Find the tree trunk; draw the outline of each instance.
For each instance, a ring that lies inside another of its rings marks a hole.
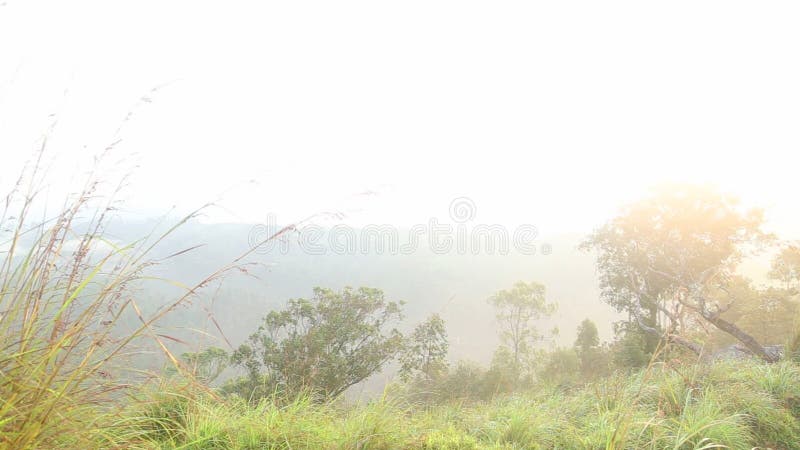
[[[732,336],[738,340],[751,352],[765,361],[770,363],[777,362],[777,357],[768,353],[762,345],[754,338],[732,323],[727,321],[717,315],[701,311],[702,317],[709,322],[722,331]]]
[[[697,355],[700,356],[702,352],[702,347],[698,344],[690,341],[678,335],[674,334],[668,334],[667,337],[668,341],[674,342],[688,349]]]

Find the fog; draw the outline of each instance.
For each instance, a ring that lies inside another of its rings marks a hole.
[[[314,287],[370,286],[382,289],[388,299],[405,301],[404,331],[436,312],[447,322],[451,361],[468,360],[489,364],[500,339],[489,297],[519,281],[543,283],[558,312],[538,323],[539,330],[558,328],[558,335],[539,344],[546,349],[573,345],[580,321],[592,317],[603,341],[613,340],[613,322],[628,317],[601,301],[594,253],[577,248],[587,235],[630,204],[668,183],[700,183],[740,197],[744,206],[765,209],[765,228],[786,240],[799,238],[796,199],[800,78],[798,6],[790,3],[699,2],[589,4],[512,2],[492,5],[475,2],[344,3],[40,1],[5,0],[0,6],[0,190],[10,192],[26,162],[32,164],[44,139],[42,197],[33,214],[45,218],[79,188],[96,155],[111,147],[102,161],[99,194],[109,194],[124,180],[105,236],[121,245],[165,230],[195,209],[209,205],[158,246],[156,258],[203,245],[155,266],[153,275],[191,286],[289,224],[296,227],[248,256],[248,272],[232,275],[165,319],[159,327],[192,342],[184,352],[211,345],[234,348],[246,340],[268,312],[282,308],[288,299],[309,297]],[[180,289],[166,282],[149,284],[137,292],[144,310],[155,311]],[[760,286],[768,286],[769,254],[746,260],[742,270]]]

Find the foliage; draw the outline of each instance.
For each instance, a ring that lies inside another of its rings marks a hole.
[[[800,316],[795,316],[792,330],[785,345],[784,354],[784,358],[795,362],[800,363],[800,320]]]
[[[797,289],[800,285],[800,248],[796,245],[786,245],[779,253],[772,262],[772,266],[769,275],[773,279],[778,280],[784,284],[785,289]]]
[[[598,331],[594,322],[587,318],[582,321],[577,330],[577,337],[575,343],[575,347],[579,354],[583,353],[587,353],[594,349],[598,348],[600,343]]]
[[[378,371],[402,349],[403,337],[393,326],[401,319],[401,303],[386,301],[381,290],[363,287],[358,289],[347,287],[339,292],[315,287],[313,299],[291,299],[284,310],[270,312],[264,319],[262,326],[231,355],[233,363],[247,370],[250,380],[268,379],[279,389],[295,393],[305,390],[311,390],[322,399],[336,397],[350,387]]]
[[[458,361],[455,366],[450,368],[446,374],[438,380],[436,386],[432,389],[437,395],[438,401],[447,401],[479,398],[484,399],[490,398],[493,393],[493,389],[486,384],[486,371],[478,364],[466,361]]]
[[[242,376],[229,379],[219,387],[218,392],[227,397],[234,397],[239,398],[251,404],[256,404],[265,399],[272,399],[274,402],[279,403],[288,398],[299,395],[296,393],[289,393],[283,385],[277,384],[269,375],[260,374],[253,376]]]
[[[610,362],[608,350],[600,345],[598,330],[594,322],[587,318],[578,326],[576,340],[574,346],[574,350],[578,358],[580,375],[583,380],[589,380],[608,374]]]
[[[693,186],[669,186],[652,197],[629,206],[621,214],[598,229],[583,242],[582,248],[596,251],[603,299],[618,310],[627,312],[640,328],[649,332],[647,351],[652,352],[662,335],[697,352],[701,347],[684,338],[687,332],[707,323],[732,336],[767,361],[772,359],[758,342],[739,327],[719,316],[734,297],[725,302],[707,296],[709,287],[725,288],[746,251],[772,239],[761,230],[763,218],[760,210],[741,210],[735,197],[723,195],[712,189]]]
[[[556,310],[556,303],[546,303],[546,290],[543,284],[534,283],[517,282],[510,290],[501,290],[487,300],[495,308],[497,321],[500,329],[500,338],[510,351],[512,376],[515,380],[522,375],[523,360],[532,354],[535,343],[545,337],[534,327],[533,322],[541,318],[551,316]]]
[[[726,305],[725,311],[721,313],[722,317],[746,330],[756,339],[762,343],[771,345],[782,344],[787,337],[791,335],[798,312],[798,300],[796,295],[790,290],[779,288],[756,289],[749,280],[740,276],[731,276],[729,280],[724,287],[716,287],[710,288],[708,294],[709,298]],[[713,348],[717,348],[730,345],[737,342],[733,337],[718,330],[711,329],[706,343]]]
[[[617,338],[611,346],[611,356],[614,366],[623,369],[630,369],[641,368],[647,365],[651,358],[647,350],[647,342],[645,334],[634,324],[624,323],[617,326]]]
[[[582,361],[574,348],[560,348],[544,355],[543,362],[537,372],[540,378],[547,384],[559,386],[567,386],[576,384],[581,380],[582,372]]]
[[[449,346],[444,322],[438,314],[433,314],[425,321],[417,326],[406,340],[404,348],[400,356],[400,376],[407,381],[416,375],[428,381],[436,379],[448,370],[446,358]]]
[[[515,360],[514,355],[509,347],[505,346],[499,346],[494,353],[489,368],[484,375],[483,382],[484,386],[481,391],[484,396],[491,396],[503,393],[510,393],[521,389],[525,386],[529,385],[534,377],[534,361],[536,356],[536,352],[532,350],[526,350],[524,354],[518,356],[519,360]]]
[[[205,384],[209,384],[216,380],[219,376],[228,366],[230,357],[226,351],[217,347],[210,347],[198,352],[187,352],[182,354],[181,358],[195,376],[197,380]]]

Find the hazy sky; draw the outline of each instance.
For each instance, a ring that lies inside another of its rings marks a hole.
[[[53,191],[60,192],[60,179],[74,174],[78,163],[115,139],[115,131],[129,110],[135,112],[122,130],[116,155],[131,155],[140,166],[126,194],[129,210],[145,215],[198,205],[227,192],[206,220],[262,221],[270,211],[286,222],[325,209],[350,210],[350,221],[409,224],[446,214],[451,198],[468,195],[477,204],[479,223],[533,223],[547,232],[583,231],[606,219],[621,204],[641,196],[647,187],[662,181],[698,181],[714,183],[768,208],[776,224],[797,225],[797,152],[800,145],[800,10],[798,2],[402,2],[72,1],[0,0],[0,183],[4,189],[56,114],[58,121],[50,147],[59,166],[53,168]]]

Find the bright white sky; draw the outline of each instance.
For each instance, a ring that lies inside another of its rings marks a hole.
[[[650,185],[665,181],[710,182],[766,206],[774,223],[797,225],[797,153],[800,141],[800,2],[619,2],[334,2],[72,1],[0,0],[0,183],[5,188],[57,112],[58,122],[50,147],[61,166],[54,170],[53,191],[59,193],[59,178],[75,174],[76,165],[111,141],[122,119],[151,88],[169,83],[142,105],[123,129],[117,155],[135,154],[140,166],[127,193],[129,209],[143,215],[164,213],[172,204],[185,209],[226,195],[207,220],[260,222],[272,211],[283,223],[327,208],[350,211],[350,221],[409,224],[446,216],[450,198],[469,195],[478,207],[477,221],[488,223],[533,223],[547,232],[584,231],[610,217],[619,205],[642,196]]]

